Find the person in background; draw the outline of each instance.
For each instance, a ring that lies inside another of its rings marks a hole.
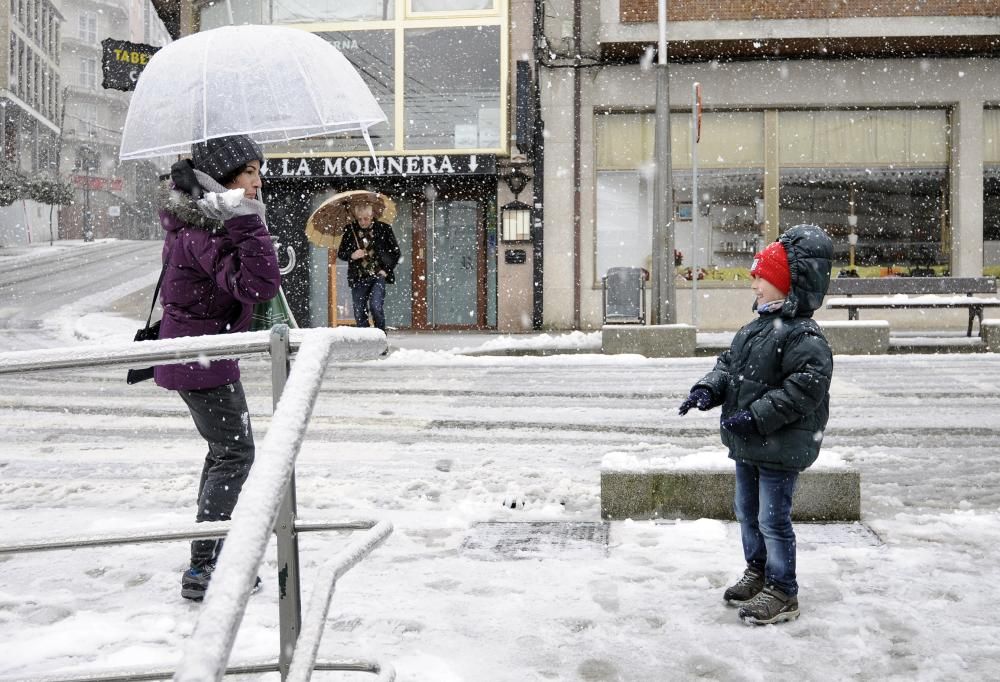
[[[748,624],[767,624],[796,619],[800,615],[796,571],[796,541],[791,519],[792,499],[798,475],[817,459],[829,414],[829,391],[833,368],[832,349],[811,314],[821,306],[830,281],[833,251],[832,240],[817,226],[801,225],[791,228],[755,256],[750,270],[757,317],[738,331],[729,349],[720,355],[714,369],[695,384],[678,411],[683,416],[694,406],[703,411],[721,405],[721,435],[736,468],[735,514],[740,526],[746,568],[741,578],[724,592],[724,601],[739,606],[739,617]]]
[[[369,313],[376,328],[386,331],[384,304],[387,283],[394,283],[394,270],[400,259],[401,252],[392,230],[388,224],[373,219],[374,209],[370,203],[356,203],[351,210],[355,220],[346,227],[338,250],[338,258],[348,262],[347,284],[351,287],[354,316],[358,327],[369,327]]]
[[[264,219],[265,207],[256,197],[261,186],[260,168],[264,158],[259,146],[247,136],[228,136],[194,144],[191,159],[179,161],[171,168],[171,182],[164,183],[159,194],[160,222],[166,234],[163,250],[165,269],[161,293],[162,313],[160,339],[248,331],[254,304],[266,301],[277,295],[281,280],[276,254]],[[222,360],[156,366],[153,379],[161,387],[176,391],[188,408],[197,430],[209,445],[198,487],[196,521],[201,522],[229,520],[254,460],[255,450],[249,415],[237,360]],[[181,578],[181,597],[199,602],[205,595],[223,541],[210,539],[191,542],[190,563]]]

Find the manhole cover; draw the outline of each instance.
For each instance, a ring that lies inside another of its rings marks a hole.
[[[797,544],[800,549],[806,549],[817,546],[837,545],[858,547],[863,546],[876,547],[882,545],[882,541],[876,533],[863,523],[797,523],[793,524]],[[738,523],[728,523],[727,528],[727,534],[730,538],[738,540],[740,536],[740,528]]]
[[[882,542],[878,535],[867,526],[862,523],[798,523],[793,526],[795,531],[797,544],[802,545],[836,545],[859,546],[880,546]]]
[[[471,532],[464,540],[461,547],[463,554],[482,560],[564,558],[566,554],[584,554],[606,556],[608,551],[608,532],[609,524],[601,522],[482,522],[474,525]]]

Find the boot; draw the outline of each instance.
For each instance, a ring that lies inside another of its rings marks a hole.
[[[208,588],[215,567],[215,563],[200,567],[189,567],[182,575],[182,585],[181,596],[186,599],[198,602],[202,601]],[[261,578],[257,576],[254,584],[251,589],[251,594],[257,593],[261,588]]]
[[[731,605],[738,606],[742,605],[748,602],[758,595],[764,587],[764,576],[762,572],[752,567],[747,567],[741,579],[733,585],[727,588],[724,594],[724,600]]]
[[[740,608],[738,615],[745,624],[763,625],[793,620],[800,615],[797,596],[787,595],[774,586],[766,586],[754,599]]]

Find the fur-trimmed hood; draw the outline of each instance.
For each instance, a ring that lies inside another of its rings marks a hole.
[[[211,233],[223,231],[224,227],[221,221],[211,219],[202,214],[192,196],[173,187],[169,180],[163,182],[157,187],[155,199],[158,210],[168,214],[177,220],[167,220],[161,219],[161,223],[166,231],[174,231],[186,226],[205,230]]]

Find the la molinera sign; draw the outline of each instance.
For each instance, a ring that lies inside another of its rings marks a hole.
[[[492,175],[496,173],[496,157],[492,155],[419,155],[374,157],[369,156],[349,157],[302,157],[268,158],[261,170],[262,175],[270,179],[287,178],[333,178],[371,176],[401,177],[418,176]]]

